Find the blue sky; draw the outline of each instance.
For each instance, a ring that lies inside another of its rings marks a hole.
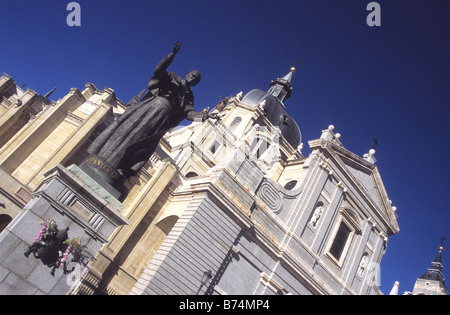
[[[266,90],[270,81],[285,75],[298,59],[302,59],[293,78],[293,95],[285,104],[300,127],[304,143],[320,136],[322,130],[333,124],[346,148],[361,156],[371,148],[374,137],[379,139],[376,155],[377,164],[390,198],[398,209],[400,233],[390,238],[387,252],[381,266],[381,289],[388,294],[395,280],[400,282],[400,293],[412,289],[416,278],[424,273],[437,253],[440,236],[450,236],[448,197],[450,173],[446,160],[450,153],[447,137],[450,112],[450,2],[446,0],[419,1],[415,0],[378,1],[381,7],[381,27],[369,27],[366,23],[368,0],[265,1],[232,0],[152,1],[81,0],[81,27],[69,27],[66,23],[68,0],[3,1],[0,22],[2,37],[0,45],[0,71],[11,75],[19,86],[25,83],[30,88],[43,94],[57,86],[51,99],[61,98],[72,88],[83,89],[85,83],[91,82],[101,89],[106,86],[114,89],[118,98],[126,102],[145,87],[156,63],[169,52],[176,41],[183,41],[182,49],[169,69],[181,75],[195,68],[202,73],[202,82],[194,88],[197,109],[215,106],[221,98],[256,88]],[[443,266],[450,269],[450,251],[443,250]],[[306,144],[304,154],[310,152]]]

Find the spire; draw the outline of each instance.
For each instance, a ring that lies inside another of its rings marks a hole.
[[[440,269],[444,268],[443,267],[442,264],[442,252],[443,248],[442,245],[439,249],[439,251],[436,257],[432,263],[434,265],[440,265]]]
[[[442,275],[442,269],[444,268],[442,264],[442,253],[443,249],[442,242],[441,243],[441,247],[440,245],[438,253],[436,257],[432,262],[432,267],[428,269],[428,272],[423,276],[422,277],[426,276],[430,277],[430,275],[434,273]]]
[[[439,248],[438,254],[431,264],[432,264],[431,268],[428,268],[427,272],[420,277],[417,281],[414,290],[413,294],[420,294],[420,292],[424,292],[427,294],[429,294],[430,289],[425,290],[419,287],[418,283],[421,281],[426,283],[427,286],[430,286],[430,283],[435,283],[435,286],[441,287],[441,292],[444,292],[445,296],[447,293],[447,289],[446,289],[444,276],[442,272],[443,267],[442,260],[443,242],[445,239],[444,236],[441,240],[441,245]]]
[[[440,265],[440,269],[442,269],[443,268],[442,263],[442,258],[443,244],[446,239],[444,235],[440,240],[441,240],[441,246],[439,247],[439,251],[436,257],[432,263],[433,265],[433,263],[437,265],[438,264]]]
[[[53,88],[53,89],[45,94],[44,97],[48,99],[51,95],[56,89],[56,87]]]
[[[291,83],[291,82],[293,75],[293,73],[297,70],[295,69],[297,68],[293,67],[289,70],[291,71],[282,78],[282,79],[290,83]]]
[[[441,239],[441,246],[439,247],[439,251],[436,257],[432,263],[432,268],[430,269],[436,269],[440,271],[443,269],[442,260],[442,258],[443,244],[446,239],[444,236]]]
[[[273,81],[271,81],[270,86],[268,93],[273,95],[275,97],[283,104],[284,100],[290,97],[292,93],[292,89],[291,82],[293,75],[293,74],[296,70],[296,68],[292,66],[289,73],[282,78],[278,78],[277,80]]]

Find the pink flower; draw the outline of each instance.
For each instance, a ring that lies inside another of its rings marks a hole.
[[[67,259],[68,255],[69,255],[72,248],[72,247],[73,246],[69,245],[66,250],[65,253],[64,253],[62,258],[61,261],[63,264]]]

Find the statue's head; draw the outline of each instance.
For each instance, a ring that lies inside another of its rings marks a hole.
[[[185,79],[188,85],[193,86],[197,85],[200,82],[201,76],[200,72],[194,70],[189,72],[188,72]]]

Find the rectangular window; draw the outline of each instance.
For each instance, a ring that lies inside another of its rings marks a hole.
[[[219,148],[220,148],[221,144],[216,139],[208,150],[212,153],[211,154],[215,155]]]
[[[339,261],[340,259],[346,244],[349,236],[351,232],[351,229],[345,224],[341,222],[340,226],[334,240],[329,252]]]
[[[268,149],[270,145],[266,140],[259,138],[255,138],[253,141],[251,146],[250,147],[250,152],[258,159],[262,156],[264,152]]]

